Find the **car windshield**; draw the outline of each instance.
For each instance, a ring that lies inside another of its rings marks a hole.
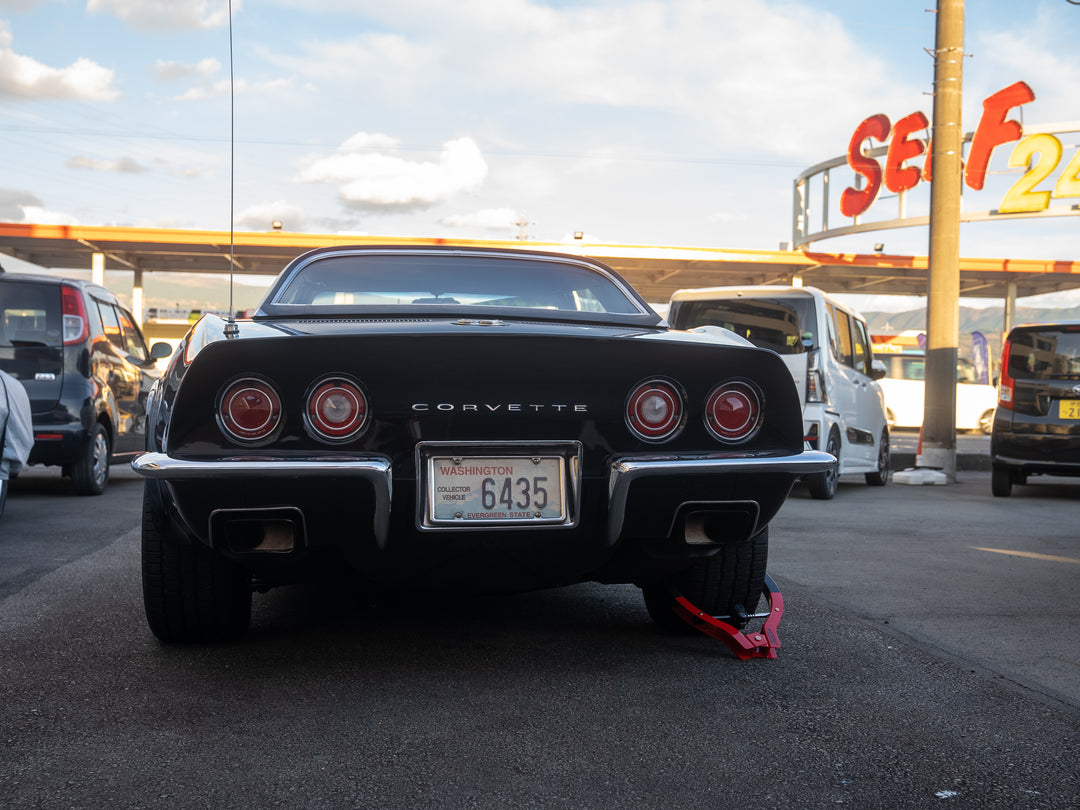
[[[447,305],[469,308],[524,308],[593,313],[640,314],[644,311],[608,277],[581,266],[539,259],[443,254],[415,255],[350,254],[321,257],[301,267],[268,302],[273,305],[348,308]]]
[[[1008,375],[1014,378],[1043,380],[1060,379],[1080,379],[1080,326],[1061,329],[1023,330],[1016,333],[1009,339],[1010,346],[1008,368]]]
[[[766,348],[781,354],[799,354],[806,351],[803,341],[804,336],[816,344],[817,326],[813,299],[808,295],[768,298],[726,298],[706,300],[689,300],[680,302],[675,326],[683,330],[708,325],[718,326],[733,331],[760,348]]]

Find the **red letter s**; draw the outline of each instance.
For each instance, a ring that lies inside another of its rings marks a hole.
[[[876,159],[864,155],[862,151],[862,143],[870,137],[883,143],[888,137],[890,129],[890,120],[885,114],[878,114],[866,119],[857,127],[849,144],[847,155],[847,163],[856,173],[866,179],[867,185],[866,189],[846,188],[840,197],[840,212],[846,217],[855,217],[867,210],[873,203],[880,189],[882,178],[881,168]]]

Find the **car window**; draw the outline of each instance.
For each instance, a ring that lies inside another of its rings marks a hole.
[[[122,308],[118,309],[122,331],[125,350],[130,355],[143,362],[147,361],[149,354],[141,334],[135,324],[132,315]]]
[[[118,317],[115,308],[109,303],[94,299],[98,310],[101,323],[106,337],[118,350],[125,351],[124,341]]]
[[[957,367],[957,383],[976,384],[979,382],[978,375],[974,365],[971,361],[966,358],[958,358]]]
[[[315,260],[299,269],[276,294],[270,304],[332,307],[442,305],[525,308],[582,312],[641,314],[643,310],[606,276],[582,266],[542,260],[525,260],[503,257],[465,257],[449,259],[446,255],[372,255],[337,255]]]
[[[861,319],[853,318],[852,320],[855,327],[854,336],[854,367],[862,373],[868,376],[870,375],[872,359],[872,351],[866,325]]]
[[[61,304],[58,289],[50,285],[6,281],[0,285],[0,346],[58,346],[62,345],[61,324]]]
[[[925,361],[923,356],[915,357],[900,357],[895,359],[900,360],[900,373],[893,376],[898,376],[902,379],[916,381],[925,381]]]
[[[854,367],[854,354],[853,350],[851,329],[849,316],[844,312],[834,308],[833,310],[835,319],[838,342],[838,359],[846,365]]]
[[[771,298],[746,297],[680,301],[673,326],[680,329],[691,329],[708,325],[722,327],[738,334],[760,348],[766,348],[781,354],[800,354],[807,351],[802,342],[804,336],[816,343],[817,327],[813,297],[788,295]]]
[[[1015,333],[1010,337],[1008,375],[1016,379],[1035,379],[1040,380],[1063,379],[1080,379],[1080,326],[1063,329],[1026,330]]]

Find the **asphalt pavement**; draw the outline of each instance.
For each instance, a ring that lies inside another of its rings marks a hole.
[[[1011,499],[993,499],[987,473],[971,472],[945,487],[866,487],[860,477],[843,477],[836,499],[816,502],[798,485],[773,526],[769,565],[786,601],[778,659],[741,662],[704,635],[672,636],[656,631],[634,586],[583,585],[498,599],[447,598],[420,592],[373,606],[349,588],[288,587],[256,596],[252,631],[239,643],[163,647],[147,631],[139,599],[138,485],[121,475],[111,501],[70,497],[56,485],[21,477],[0,529],[0,545],[14,556],[42,554],[54,543],[50,534],[14,537],[43,515],[87,538],[81,554],[65,539],[62,552],[20,578],[0,599],[0,791],[3,807],[616,808],[738,807],[743,808],[1080,808],[1076,753],[1080,746],[1080,592],[1073,585],[1080,560],[1074,528],[1080,481],[1048,481],[1015,488]],[[88,519],[99,508],[123,529]]]

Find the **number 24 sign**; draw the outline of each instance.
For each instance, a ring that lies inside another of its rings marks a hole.
[[[964,182],[974,190],[983,189],[991,152],[999,146],[1016,141],[1008,162],[1010,168],[1027,168],[1023,175],[1006,193],[997,209],[998,213],[1027,213],[1045,210],[1051,198],[1080,197],[1080,151],[1073,155],[1058,178],[1053,190],[1035,190],[1037,186],[1051,176],[1062,160],[1063,148],[1059,139],[1050,133],[1038,133],[1024,137],[1019,122],[1005,118],[1011,109],[1034,100],[1035,94],[1026,82],[1016,82],[983,101],[983,113],[972,138],[964,172]],[[931,123],[922,112],[915,112],[897,121],[894,126],[883,113],[869,117],[856,128],[847,151],[847,164],[867,182],[864,188],[846,188],[841,196],[840,207],[842,215],[849,217],[859,216],[871,207],[883,185],[894,193],[912,189],[921,181],[931,181],[932,144],[910,136],[929,127]],[[864,153],[863,146],[870,139],[889,143],[884,168],[877,159]],[[906,162],[925,154],[923,166],[906,166]]]

